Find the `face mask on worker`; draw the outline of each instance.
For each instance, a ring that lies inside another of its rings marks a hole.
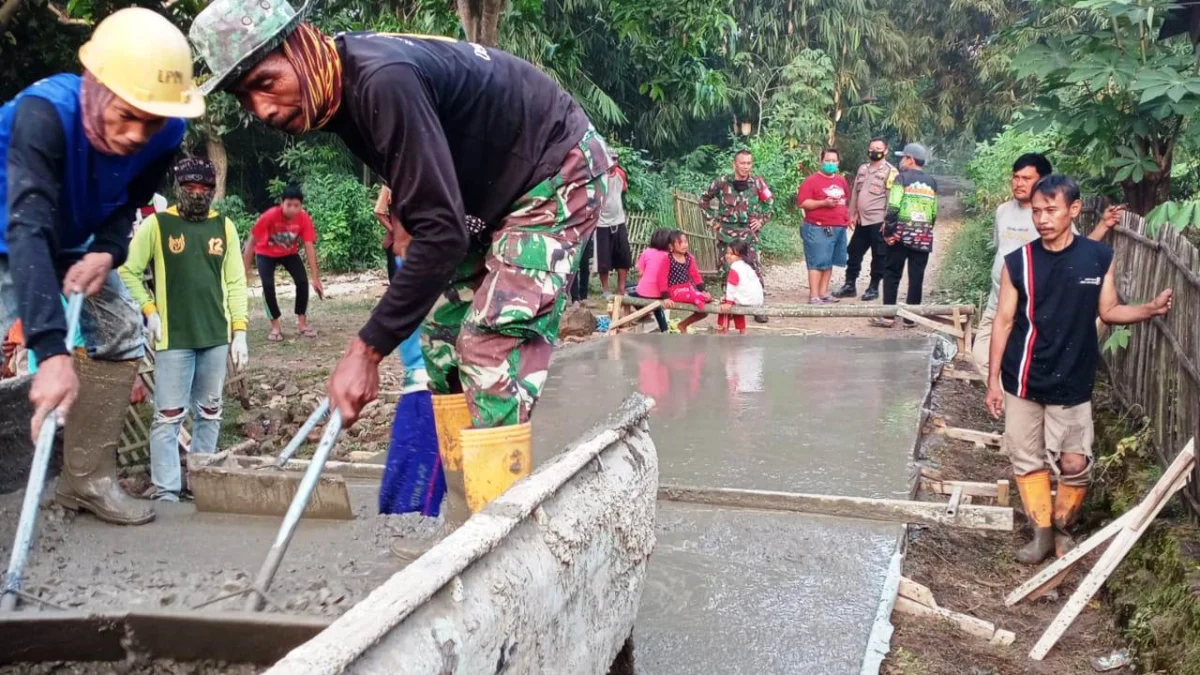
[[[828,161],[822,162],[821,168],[822,172],[828,175],[832,175],[836,173],[839,166],[838,162]]]
[[[872,161],[879,161],[885,158],[885,151],[870,150],[868,154],[869,159]]]
[[[214,192],[212,188],[205,186],[201,189],[195,189],[194,184],[182,185],[177,183],[175,187],[179,214],[184,220],[199,221],[207,219],[214,196]]]

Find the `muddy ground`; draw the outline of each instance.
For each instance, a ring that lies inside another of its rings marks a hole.
[[[984,619],[1016,634],[1016,643],[1007,647],[991,646],[985,641],[962,634],[945,622],[893,613],[894,632],[891,651],[881,671],[886,675],[1060,675],[1094,673],[1090,658],[1108,655],[1124,646],[1109,605],[1093,600],[1043,662],[1030,660],[1027,654],[1099,555],[1095,552],[1077,566],[1059,589],[1042,598],[1010,608],[1004,605],[1004,596],[1030,577],[1035,570],[1015,562],[1014,551],[1028,540],[1015,486],[1011,489],[1017,516],[1017,530],[1007,534],[948,528],[929,529],[910,526],[903,575],[930,588],[940,606]],[[1008,460],[994,449],[976,449],[973,443],[927,435],[922,447],[926,465],[941,471],[943,479],[991,482],[1012,477]],[[948,426],[995,432],[1002,431],[1002,425],[985,413],[983,384],[942,377],[935,385],[931,400],[933,414],[944,418]],[[946,499],[940,496],[921,495],[925,499]]]
[[[54,662],[35,664],[19,664],[0,667],[0,675],[255,675],[263,670],[260,666],[212,661],[183,663],[166,660],[137,660],[126,662],[93,662],[89,663],[67,662]]]

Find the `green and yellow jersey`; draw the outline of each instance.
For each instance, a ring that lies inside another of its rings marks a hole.
[[[154,348],[158,351],[169,349],[203,349],[231,342],[232,331],[246,329],[248,319],[245,275],[238,236],[233,222],[213,211],[205,221],[193,222],[181,218],[174,207],[145,219],[131,242],[127,259],[118,272],[145,315],[159,312],[162,323],[162,338]],[[143,272],[152,260],[154,265],[155,291],[153,299],[142,282]]]

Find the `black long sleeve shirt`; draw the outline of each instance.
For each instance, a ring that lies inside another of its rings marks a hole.
[[[66,322],[60,298],[62,277],[75,259],[60,250],[59,235],[64,222],[66,204],[63,185],[66,151],[65,135],[57,112],[50,102],[35,96],[28,96],[19,103],[14,117],[10,143],[7,151],[8,213],[7,239],[9,271],[15,287],[27,346],[40,361],[66,352]],[[124,263],[136,207],[149,201],[172,160],[169,154],[143,170],[127,188],[127,203],[114,211],[95,232],[88,251],[112,254],[114,267]]]
[[[392,212],[412,236],[405,263],[358,336],[380,354],[388,354],[418,327],[468,251],[470,238],[463,214],[477,215],[490,231],[497,227],[519,197],[558,171],[568,152],[581,140],[590,123],[578,104],[543,72],[515,56],[469,43],[441,39],[365,33],[337,37],[344,78],[342,109],[330,126],[359,158],[385,179],[392,192]]]

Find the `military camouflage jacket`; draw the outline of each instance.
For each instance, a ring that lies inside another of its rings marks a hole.
[[[766,221],[770,219],[773,194],[764,180],[757,176],[751,176],[745,183],[745,187],[739,190],[732,174],[716,179],[700,197],[700,206],[709,220],[719,222],[722,231],[748,230],[752,221]]]

